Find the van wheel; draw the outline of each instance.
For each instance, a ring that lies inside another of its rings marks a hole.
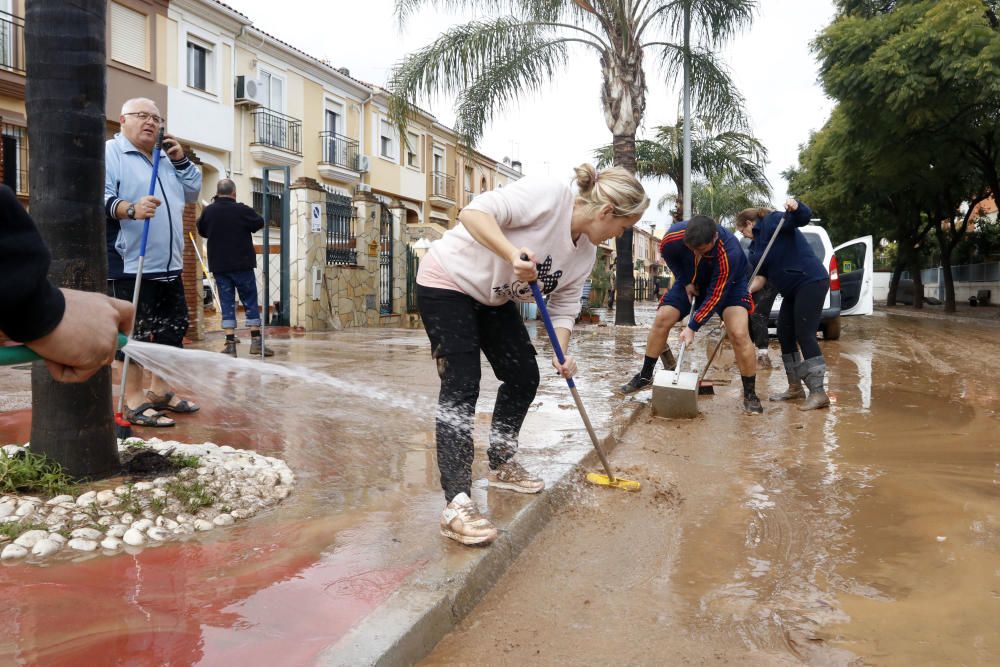
[[[841,333],[841,316],[839,315],[821,324],[821,329],[824,340],[839,340]]]

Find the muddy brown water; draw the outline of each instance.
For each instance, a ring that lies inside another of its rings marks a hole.
[[[703,415],[688,423],[644,417],[628,431],[612,457],[624,476],[643,481],[639,495],[581,485],[571,504],[558,513],[457,630],[443,639],[423,664],[654,664],[997,665],[1000,643],[1000,327],[876,314],[846,321],[842,341],[822,343],[830,367],[829,389],[835,404],[828,410],[809,413],[770,403],[762,419],[736,414],[737,389],[730,385],[701,400]],[[759,385],[783,389],[783,372],[761,373]]]

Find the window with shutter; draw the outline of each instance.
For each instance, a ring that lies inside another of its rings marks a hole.
[[[110,2],[110,16],[111,34],[110,44],[111,60],[146,71],[150,71],[148,54],[149,50],[148,27],[149,17],[145,14],[119,4],[115,2]]]

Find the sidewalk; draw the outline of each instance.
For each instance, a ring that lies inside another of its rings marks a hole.
[[[473,497],[502,531],[497,543],[485,549],[463,547],[438,535],[438,522],[444,500],[438,484],[433,435],[438,378],[423,331],[358,329],[322,334],[280,334],[268,338],[277,353],[270,363],[289,363],[330,374],[330,387],[233,374],[216,397],[214,385],[182,387],[183,395],[202,404],[200,414],[179,416],[176,429],[136,429],[136,436],[243,446],[285,459],[299,478],[293,496],[272,511],[235,526],[132,555],[100,556],[86,562],[2,568],[0,588],[38,592],[8,600],[0,626],[16,645],[0,646],[0,663],[15,655],[28,660],[62,659],[67,664],[88,664],[110,654],[126,661],[134,656],[182,665],[203,660],[209,664],[402,664],[418,660],[469,611],[548,519],[554,507],[581,497],[580,470],[600,468],[566,385],[549,367],[550,348],[540,322],[527,324],[539,354],[542,383],[522,430],[520,460],[543,475],[550,489],[536,497],[491,490],[474,482]],[[570,349],[579,362],[578,388],[599,436],[621,433],[646,405],[648,393],[637,399],[619,397],[612,389],[634,372],[654,312],[650,304],[637,306],[638,327],[580,326]],[[475,480],[485,477],[484,448],[497,382],[486,364],[477,414]],[[31,396],[27,369],[2,369],[0,387],[11,405]],[[0,442],[15,442],[27,436],[27,413],[23,411],[0,414]],[[16,630],[24,616],[48,619],[28,636]],[[210,351],[219,348],[221,339],[213,337],[197,346]],[[67,643],[68,636],[93,639]],[[614,316],[602,310],[602,322]]]
[[[1000,324],[1000,307],[995,305],[972,307],[966,302],[957,302],[955,313],[945,313],[943,305],[930,305],[925,303],[922,309],[914,309],[913,306],[900,305],[889,307],[882,303],[876,303],[875,307],[877,311],[882,311],[889,314],[912,317],[919,317],[931,319],[941,319],[952,320],[957,318],[974,320],[985,323]]]

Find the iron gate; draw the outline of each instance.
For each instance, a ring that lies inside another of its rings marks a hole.
[[[380,315],[391,315],[393,311],[393,220],[392,215],[388,207],[380,205],[381,214],[379,256],[379,309]]]

